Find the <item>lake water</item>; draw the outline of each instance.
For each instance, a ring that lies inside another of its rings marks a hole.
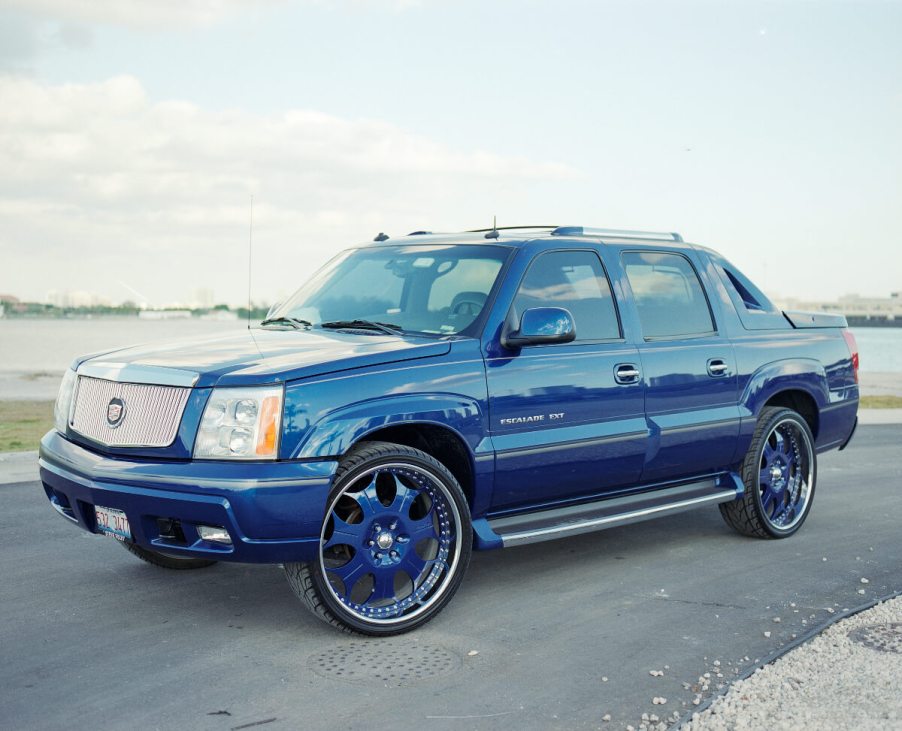
[[[150,342],[237,332],[246,328],[246,322],[190,319],[168,320],[147,320],[123,317],[105,317],[89,319],[0,319],[0,372],[62,373],[76,356]]]
[[[192,319],[160,321],[110,317],[90,319],[0,319],[0,399],[50,399],[55,396],[61,374],[76,356],[135,344],[237,332],[247,327],[240,321],[211,321]],[[902,328],[854,328],[860,351],[863,393],[902,393]]]
[[[883,372],[902,373],[902,328],[881,328],[852,328],[859,347],[860,357],[860,371],[865,372]]]
[[[209,321],[193,319],[160,321],[110,317],[106,318],[72,320],[56,319],[0,319],[0,372],[37,372],[62,373],[76,356],[135,344],[207,335],[226,334],[244,329],[247,324],[237,321]],[[859,346],[862,372],[889,372],[902,373],[902,328],[853,328]]]

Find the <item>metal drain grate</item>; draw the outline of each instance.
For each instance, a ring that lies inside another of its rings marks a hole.
[[[441,647],[408,643],[403,644],[371,641],[345,644],[308,656],[307,665],[312,671],[324,677],[358,683],[373,683],[396,686],[427,680],[454,672],[461,666],[460,656],[447,649]]]
[[[878,651],[898,654],[902,654],[902,623],[889,623],[891,624],[868,625],[849,632],[849,637],[852,641]]]

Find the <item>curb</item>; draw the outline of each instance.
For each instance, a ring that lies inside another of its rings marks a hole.
[[[902,409],[860,409],[858,413],[859,425],[889,425],[902,424]]]
[[[38,479],[38,451],[25,451],[23,452],[0,452],[0,485],[34,481]]]

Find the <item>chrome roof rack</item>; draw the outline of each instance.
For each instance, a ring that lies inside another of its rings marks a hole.
[[[592,236],[663,240],[668,241],[683,242],[682,236],[675,232],[655,232],[609,229],[579,226],[560,226],[551,231],[551,235],[566,236]]]
[[[554,229],[559,227],[553,225],[523,225],[519,226],[505,226],[494,228],[488,228],[469,230],[465,231],[465,233],[482,233],[494,231],[522,230],[533,229]]]

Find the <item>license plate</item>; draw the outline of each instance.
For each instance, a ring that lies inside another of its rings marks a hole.
[[[130,541],[132,537],[129,524],[128,519],[124,511],[97,505],[95,506],[96,526],[98,531],[111,536],[121,541]]]

